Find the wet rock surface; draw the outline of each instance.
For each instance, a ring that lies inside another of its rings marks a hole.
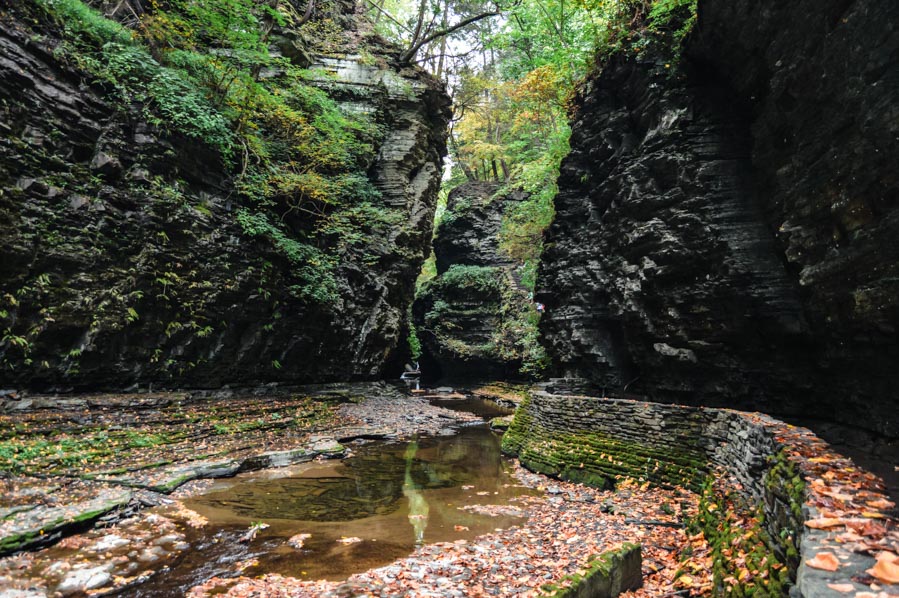
[[[763,512],[757,525],[764,528],[767,539],[757,539],[771,555],[789,569],[790,577],[796,584],[790,596],[837,596],[826,584],[850,584],[856,591],[878,590],[885,582],[869,575],[876,558],[899,559],[899,529],[896,524],[896,503],[887,498],[883,481],[838,453],[810,431],[761,414],[722,409],[701,408],[586,396],[558,395],[534,391],[504,436],[503,449],[518,456],[525,467],[569,479],[594,479],[593,483],[637,476],[657,484],[697,488],[711,475],[716,481],[715,494],[737,494],[743,498],[731,504],[730,512]],[[807,564],[821,551],[838,555],[840,566],[828,573]],[[755,570],[731,585],[752,583],[759,572]],[[727,553],[717,555],[719,570],[727,571]]]
[[[499,248],[500,232],[504,214],[518,203],[527,199],[528,195],[522,192],[499,194],[502,183],[476,181],[465,183],[453,189],[447,199],[446,213],[437,228],[433,242],[438,274],[446,272],[452,265],[497,266],[512,267],[516,264]]]
[[[0,479],[0,514],[0,546],[6,556],[0,559],[0,592],[35,592],[40,596],[97,594],[137,586],[184,558],[191,548],[213,542],[238,542],[237,534],[206,538],[201,531],[208,521],[183,505],[182,500],[207,490],[212,478],[319,459],[331,459],[348,454],[344,444],[357,439],[398,439],[453,432],[451,428],[482,420],[473,415],[430,405],[426,397],[409,397],[385,383],[307,386],[302,394],[272,394],[270,389],[258,396],[235,394],[227,407],[207,396],[193,397],[186,393],[146,395],[98,395],[70,399],[79,408],[67,411],[51,400],[52,407],[17,413],[21,425],[42,434],[43,428],[68,428],[63,438],[47,437],[49,443],[89,438],[100,428],[109,432],[123,426],[142,437],[165,437],[168,441],[152,446],[120,446],[113,456],[88,455],[78,472],[55,472],[52,449],[45,459],[19,462],[20,473]],[[223,562],[197,567],[197,580],[232,566],[248,568],[251,562],[232,558],[247,550],[226,551]],[[308,397],[316,397],[321,409],[313,407]],[[214,427],[225,426],[217,435]]]
[[[209,146],[147,124],[140,106],[115,105],[107,90],[53,52],[60,40],[11,9],[0,17],[0,325],[8,331],[0,345],[0,377],[3,387],[36,390],[122,390],[136,385],[162,387],[215,387],[235,381],[245,385],[281,380],[298,383],[377,378],[398,343],[416,278],[427,252],[442,164],[448,100],[438,83],[419,68],[397,66],[398,50],[366,30],[352,3],[337,2],[323,15],[345,30],[340,38],[346,46],[327,51],[303,44],[322,80],[310,79],[346,108],[370,113],[385,135],[368,172],[381,197],[378,207],[397,224],[367,232],[359,249],[342,253],[335,273],[339,300],[326,305],[297,299],[295,266],[269,242],[246,235],[235,215],[253,202],[235,192],[230,172]],[[357,52],[364,46],[376,65],[367,64]]]
[[[410,556],[383,567],[352,576],[343,582],[307,581],[279,575],[267,575],[260,578],[240,577],[234,579],[214,578],[192,589],[189,595],[195,597],[218,595],[239,596],[254,593],[265,595],[277,592],[296,597],[332,597],[352,595],[429,597],[458,596],[538,596],[572,585],[572,575],[589,570],[591,557],[614,550],[629,542],[641,542],[643,588],[621,594],[630,598],[660,596],[674,590],[673,584],[674,562],[666,563],[668,553],[687,542],[687,535],[677,521],[696,510],[696,496],[686,492],[643,488],[625,483],[616,491],[602,491],[564,482],[551,481],[555,493],[523,497],[516,501],[517,511],[527,516],[527,520],[517,525],[473,538],[422,546]],[[523,485],[544,491],[549,491],[550,479],[518,469],[516,474]],[[647,520],[668,522],[671,526],[638,523],[634,516],[641,511]],[[500,515],[504,509],[473,505],[465,508]],[[476,504],[479,494],[478,488],[471,488],[471,499]],[[633,584],[636,571],[627,570],[628,578]],[[699,554],[708,548],[699,543],[695,548]],[[609,504],[616,504],[616,513],[610,513]]]
[[[431,406],[425,398],[409,397],[387,384],[352,384],[308,387],[301,391],[231,396],[225,405],[220,399],[179,393],[148,395],[98,395],[68,400],[77,408],[63,409],[57,401],[46,402],[54,407],[0,416],[15,439],[8,441],[14,453],[4,458],[3,469],[11,473],[0,479],[0,516],[0,554],[53,544],[63,537],[96,525],[107,526],[142,509],[164,503],[165,495],[192,481],[232,476],[240,472],[284,466],[320,458],[339,458],[347,452],[343,443],[358,438],[403,438],[416,434],[439,434],[463,422],[479,420],[474,415]]]
[[[894,2],[733,2],[699,0],[699,21],[678,64],[665,49],[653,48],[636,56],[617,53],[581,87],[573,115],[572,152],[563,163],[554,224],[550,226],[535,297],[548,306],[540,327],[559,375],[588,379],[595,392],[633,393],[664,401],[757,409],[776,414],[814,413],[822,420],[850,422],[892,439],[899,436],[896,326],[899,319],[897,276],[897,178],[893,163],[899,151],[895,109],[899,92],[897,61],[899,7]]]

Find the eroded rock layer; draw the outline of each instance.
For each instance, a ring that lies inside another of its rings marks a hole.
[[[723,541],[724,550],[716,547],[712,572],[717,593],[730,594],[726,586],[763,595],[812,597],[833,595],[833,584],[854,582],[853,591],[864,591],[861,573],[874,565],[874,559],[861,551],[839,548],[840,568],[834,573],[808,566],[806,559],[826,546],[833,548],[832,531],[808,521],[821,518],[824,507],[847,518],[834,520],[834,527],[855,521],[849,515],[869,507],[880,510],[865,513],[867,519],[885,519],[895,504],[885,499],[883,479],[857,468],[852,461],[834,451],[808,429],[786,424],[767,415],[724,409],[691,407],[629,400],[532,392],[520,407],[503,439],[502,451],[517,456],[523,465],[535,471],[595,486],[614,485],[621,479],[632,478],[662,486],[689,487],[703,494],[703,501],[708,501],[688,527],[702,529],[713,546]],[[737,582],[728,582],[748,560],[761,563],[756,571]],[[754,513],[731,531],[733,512]],[[721,500],[727,495],[736,498],[725,507]],[[756,555],[750,559],[738,557],[742,551]],[[834,492],[849,491],[834,502]]]
[[[588,378],[597,388],[684,403],[730,405],[853,423],[892,437],[899,436],[896,326],[899,321],[899,182],[895,162],[899,150],[899,6],[893,2],[802,1],[790,3],[699,0],[699,20],[678,62],[664,49],[614,56],[581,88],[573,117],[572,152],[563,164],[556,209],[538,279],[537,299],[548,306],[540,328],[560,376]]]
[[[370,115],[383,135],[367,174],[380,195],[375,207],[394,225],[369,227],[337,256],[335,301],[309,301],[297,286],[295,270],[318,265],[291,263],[272,241],[248,234],[236,216],[250,201],[236,192],[220,157],[204,145],[147,123],[139,106],[116,104],[107,89],[53,53],[58,40],[8,11],[0,21],[0,190],[0,363],[0,388],[71,389],[125,388],[134,385],[200,386],[277,381],[318,381],[375,378],[397,345],[418,272],[427,250],[445,146],[448,101],[440,85],[420,69],[399,66],[397,51],[362,27],[351,3],[335,3],[323,17],[343,28],[342,46],[325,53],[287,31],[272,36],[273,43],[296,64],[313,67],[309,77],[346,108]],[[367,58],[354,53],[362,46]]]
[[[456,188],[449,194],[446,212],[438,227],[433,243],[438,275],[423,286],[413,306],[413,318],[424,353],[423,369],[429,376],[451,380],[508,378],[517,376],[522,360],[520,344],[529,315],[536,315],[518,277],[517,264],[500,249],[500,236],[504,215],[513,207],[527,198],[527,194],[517,191],[500,193],[501,184],[490,182],[468,182]]]

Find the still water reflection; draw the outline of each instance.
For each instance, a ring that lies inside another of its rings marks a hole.
[[[514,517],[490,517],[458,509],[469,504],[507,504],[511,497],[530,492],[509,476],[510,464],[500,456],[499,439],[484,426],[472,426],[450,437],[430,437],[407,443],[372,443],[354,447],[355,455],[348,459],[256,473],[216,483],[206,494],[185,502],[188,506],[211,520],[203,534],[218,534],[220,540],[209,544],[205,557],[201,552],[183,562],[179,568],[197,567],[197,560],[216,560],[215,552],[257,521],[269,524],[245,550],[260,563],[244,573],[250,575],[272,572],[303,578],[342,579],[353,573],[380,566],[410,553],[418,544],[470,538],[521,521]],[[287,540],[297,534],[310,534],[301,549],[293,548]],[[172,581],[179,576],[175,569],[168,575]]]

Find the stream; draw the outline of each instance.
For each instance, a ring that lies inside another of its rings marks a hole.
[[[355,573],[382,566],[411,553],[418,545],[467,539],[521,522],[520,518],[506,515],[488,516],[459,508],[469,505],[505,505],[516,496],[533,493],[510,476],[511,463],[500,455],[500,437],[483,424],[464,426],[453,436],[424,437],[408,442],[373,441],[350,443],[352,455],[342,460],[314,462],[281,469],[264,470],[214,482],[203,494],[184,500],[185,506],[208,519],[208,525],[190,532],[185,540],[192,546],[171,564],[140,584],[125,591],[123,595],[147,597],[182,596],[186,590],[214,576],[233,576],[236,570],[247,576],[276,573],[301,579],[341,580]],[[482,401],[469,399],[439,400],[441,406],[474,412],[486,418],[511,412]],[[241,540],[251,526],[265,524],[249,542]]]

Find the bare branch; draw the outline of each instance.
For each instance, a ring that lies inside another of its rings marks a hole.
[[[407,64],[412,61],[418,51],[423,46],[440,37],[449,35],[456,31],[483,19],[500,15],[501,11],[497,8],[496,10],[477,14],[467,18],[455,24],[445,28],[440,29],[428,35],[422,37],[422,39],[415,41],[420,33],[422,23],[424,19],[422,12],[419,15],[419,23],[413,38],[413,42],[409,49],[402,56],[400,61]]]
[[[365,0],[373,7],[380,12],[378,13],[385,16],[394,23],[407,32],[412,33],[412,31],[406,26],[384,10],[382,7],[376,4],[371,0]]]

